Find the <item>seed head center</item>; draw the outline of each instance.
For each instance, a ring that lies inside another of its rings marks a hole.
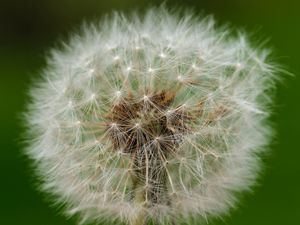
[[[186,110],[186,108],[180,106],[174,107],[175,94],[172,92],[162,91],[158,93],[145,95],[141,98],[129,96],[124,98],[115,105],[113,105],[108,117],[110,124],[118,124],[118,129],[111,129],[111,126],[108,127],[108,135],[113,147],[113,151],[117,151],[122,148],[122,152],[131,155],[133,162],[132,174],[133,192],[140,189],[144,190],[142,199],[150,206],[157,204],[169,204],[169,196],[167,193],[167,177],[166,168],[168,160],[176,153],[176,150],[185,135],[188,131],[188,123],[192,118]],[[139,195],[136,193],[136,197]]]
[[[174,101],[175,96],[172,92],[163,91],[150,95],[145,95],[142,99],[130,97],[125,98],[116,105],[114,105],[108,117],[110,124],[118,124],[118,130],[109,130],[109,136],[115,149],[123,149],[126,153],[130,153],[134,154],[138,151],[151,147],[151,143],[159,141],[164,144],[160,144],[160,150],[164,155],[167,152],[174,151],[175,147],[179,144],[182,139],[182,137],[188,130],[187,124],[190,119],[188,113],[183,110],[182,107],[176,107],[179,109],[170,111],[170,107]]]

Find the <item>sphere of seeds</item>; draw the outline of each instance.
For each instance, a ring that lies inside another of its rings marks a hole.
[[[194,217],[220,216],[236,203],[235,193],[249,189],[254,181],[259,167],[259,155],[265,148],[270,132],[266,122],[269,98],[266,94],[273,85],[273,66],[267,62],[268,51],[252,49],[243,33],[232,37],[228,28],[215,28],[214,20],[210,17],[199,19],[188,12],[174,13],[161,8],[148,10],[144,16],[134,15],[128,18],[117,13],[100,24],[85,26],[79,35],[72,36],[62,50],[53,50],[48,60],[48,65],[40,81],[34,83],[31,93],[32,101],[26,114],[29,131],[27,154],[33,159],[44,190],[52,194],[56,202],[64,204],[68,215],[77,214],[82,222],[116,221],[139,225],[152,221],[158,224],[191,224]]]

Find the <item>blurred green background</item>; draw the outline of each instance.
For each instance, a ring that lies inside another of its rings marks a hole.
[[[162,1],[130,0],[112,0],[108,1],[94,0],[0,0],[0,113],[1,128],[0,163],[0,225],[75,225],[75,219],[67,219],[59,214],[59,210],[49,206],[44,196],[35,190],[34,183],[28,161],[22,154],[22,144],[20,144],[22,129],[19,117],[28,99],[26,95],[30,79],[35,77],[45,65],[44,56],[48,49],[54,46],[61,39],[80,25],[83,19],[90,21],[114,10],[126,11],[137,8],[145,8],[150,2],[154,5],[158,5]],[[274,46],[275,60],[284,65],[294,76],[285,76],[284,82],[279,84],[275,99],[274,114],[271,118],[277,132],[277,136],[272,143],[270,155],[265,159],[266,166],[258,186],[254,188],[253,194],[247,194],[242,200],[237,210],[233,210],[231,215],[222,220],[214,221],[210,224],[247,225],[300,225],[300,107],[299,103],[300,95],[300,1],[296,0],[194,0],[176,1],[168,0],[167,6],[187,6],[194,7],[197,11],[215,15],[216,19],[221,23],[229,22],[233,25],[255,33],[259,38],[254,35],[253,39],[269,38],[268,46]]]

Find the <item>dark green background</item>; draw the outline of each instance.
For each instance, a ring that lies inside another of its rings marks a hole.
[[[31,79],[45,66],[44,55],[49,48],[54,46],[62,38],[66,38],[68,33],[78,27],[83,19],[90,21],[115,9],[127,11],[133,8],[144,8],[150,2],[156,4],[160,1],[128,0],[93,1],[89,0],[80,1],[72,0],[0,0],[0,113],[1,125],[0,138],[0,225],[68,225],[75,224],[74,220],[69,220],[60,215],[58,209],[51,208],[45,200],[45,196],[35,190],[32,174],[29,168],[29,162],[21,153],[22,146],[20,142],[22,131],[19,118],[27,99],[26,93]],[[285,81],[278,85],[278,90],[275,97],[274,114],[272,118],[277,134],[272,144],[269,156],[265,159],[266,167],[258,185],[254,190],[253,194],[248,194],[244,197],[237,210],[233,210],[231,215],[222,220],[213,221],[212,224],[247,225],[300,225],[300,135],[300,108],[299,104],[300,92],[300,55],[300,1],[296,0],[229,0],[197,0],[173,1],[169,0],[167,5],[193,6],[198,11],[214,14],[220,23],[229,22],[233,25],[255,33],[252,39],[270,38],[267,46],[274,46],[275,60],[284,65],[294,76],[283,75]]]

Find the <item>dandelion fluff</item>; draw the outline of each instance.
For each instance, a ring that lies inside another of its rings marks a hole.
[[[45,70],[40,81],[34,83],[31,93],[32,102],[26,115],[29,133],[27,154],[35,163],[36,170],[42,181],[42,189],[52,194],[57,202],[64,205],[68,215],[79,215],[81,223],[110,221],[136,225],[142,225],[152,221],[156,224],[170,224],[191,223],[195,217],[204,219],[225,214],[236,202],[236,193],[249,189],[255,180],[259,167],[259,154],[265,150],[271,132],[265,121],[268,116],[269,90],[273,87],[274,67],[268,62],[268,51],[253,49],[244,34],[232,37],[228,28],[216,28],[212,17],[199,19],[188,13],[175,13],[161,8],[148,10],[143,17],[134,15],[129,18],[121,14],[115,14],[100,24],[85,26],[80,34],[71,37],[61,50],[52,50]]]

